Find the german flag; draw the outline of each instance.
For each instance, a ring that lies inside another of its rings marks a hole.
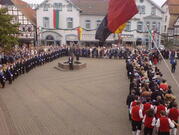
[[[137,7],[135,1],[136,0],[110,0],[109,3],[108,12],[107,14],[98,28],[96,33],[96,37],[95,38],[103,42],[106,40],[111,33],[115,33],[118,29],[123,30],[122,28],[124,28],[126,22],[131,19],[134,15],[138,13]]]

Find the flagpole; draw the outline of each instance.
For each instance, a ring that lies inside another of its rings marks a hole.
[[[149,32],[150,35],[152,38],[151,37],[153,44],[154,42],[154,45],[157,50],[162,58],[162,59],[164,62],[164,63],[169,71],[169,72],[171,76],[175,82],[178,88],[179,88],[179,82],[178,82],[173,74],[170,69],[166,61],[163,56],[156,43],[155,40],[154,41],[152,34]],[[148,32],[149,30],[149,29],[147,26]]]

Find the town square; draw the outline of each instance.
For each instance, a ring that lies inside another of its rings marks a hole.
[[[178,68],[179,50],[179,0],[42,0],[38,1],[28,0],[0,0],[0,135],[178,135],[178,122],[179,112],[178,108],[179,86],[179,72]]]

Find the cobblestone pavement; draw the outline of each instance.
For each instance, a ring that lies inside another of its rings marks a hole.
[[[128,120],[127,109],[125,102],[128,91],[129,84],[126,75],[125,64],[123,60],[81,59],[87,63],[87,68],[79,71],[70,71],[66,72],[60,71],[54,68],[58,62],[63,61],[68,58],[62,58],[64,59],[59,59],[53,62],[40,67],[38,67],[27,74],[20,77],[11,85],[7,85],[5,89],[0,89],[0,135],[131,135],[131,128]]]

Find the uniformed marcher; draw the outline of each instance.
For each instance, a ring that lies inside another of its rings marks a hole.
[[[0,65],[0,82],[3,89],[5,87],[5,83],[6,79],[4,75],[3,68],[2,70],[2,65]]]
[[[140,135],[142,123],[143,113],[142,115],[142,110],[140,108],[140,102],[137,102],[135,106],[132,107],[130,113],[131,113],[132,123],[132,134],[135,135]]]
[[[165,111],[161,111],[161,116],[157,121],[156,126],[158,129],[158,135],[170,135],[170,128],[174,128],[175,126],[173,122],[172,123],[171,119],[166,116],[166,112]]]

